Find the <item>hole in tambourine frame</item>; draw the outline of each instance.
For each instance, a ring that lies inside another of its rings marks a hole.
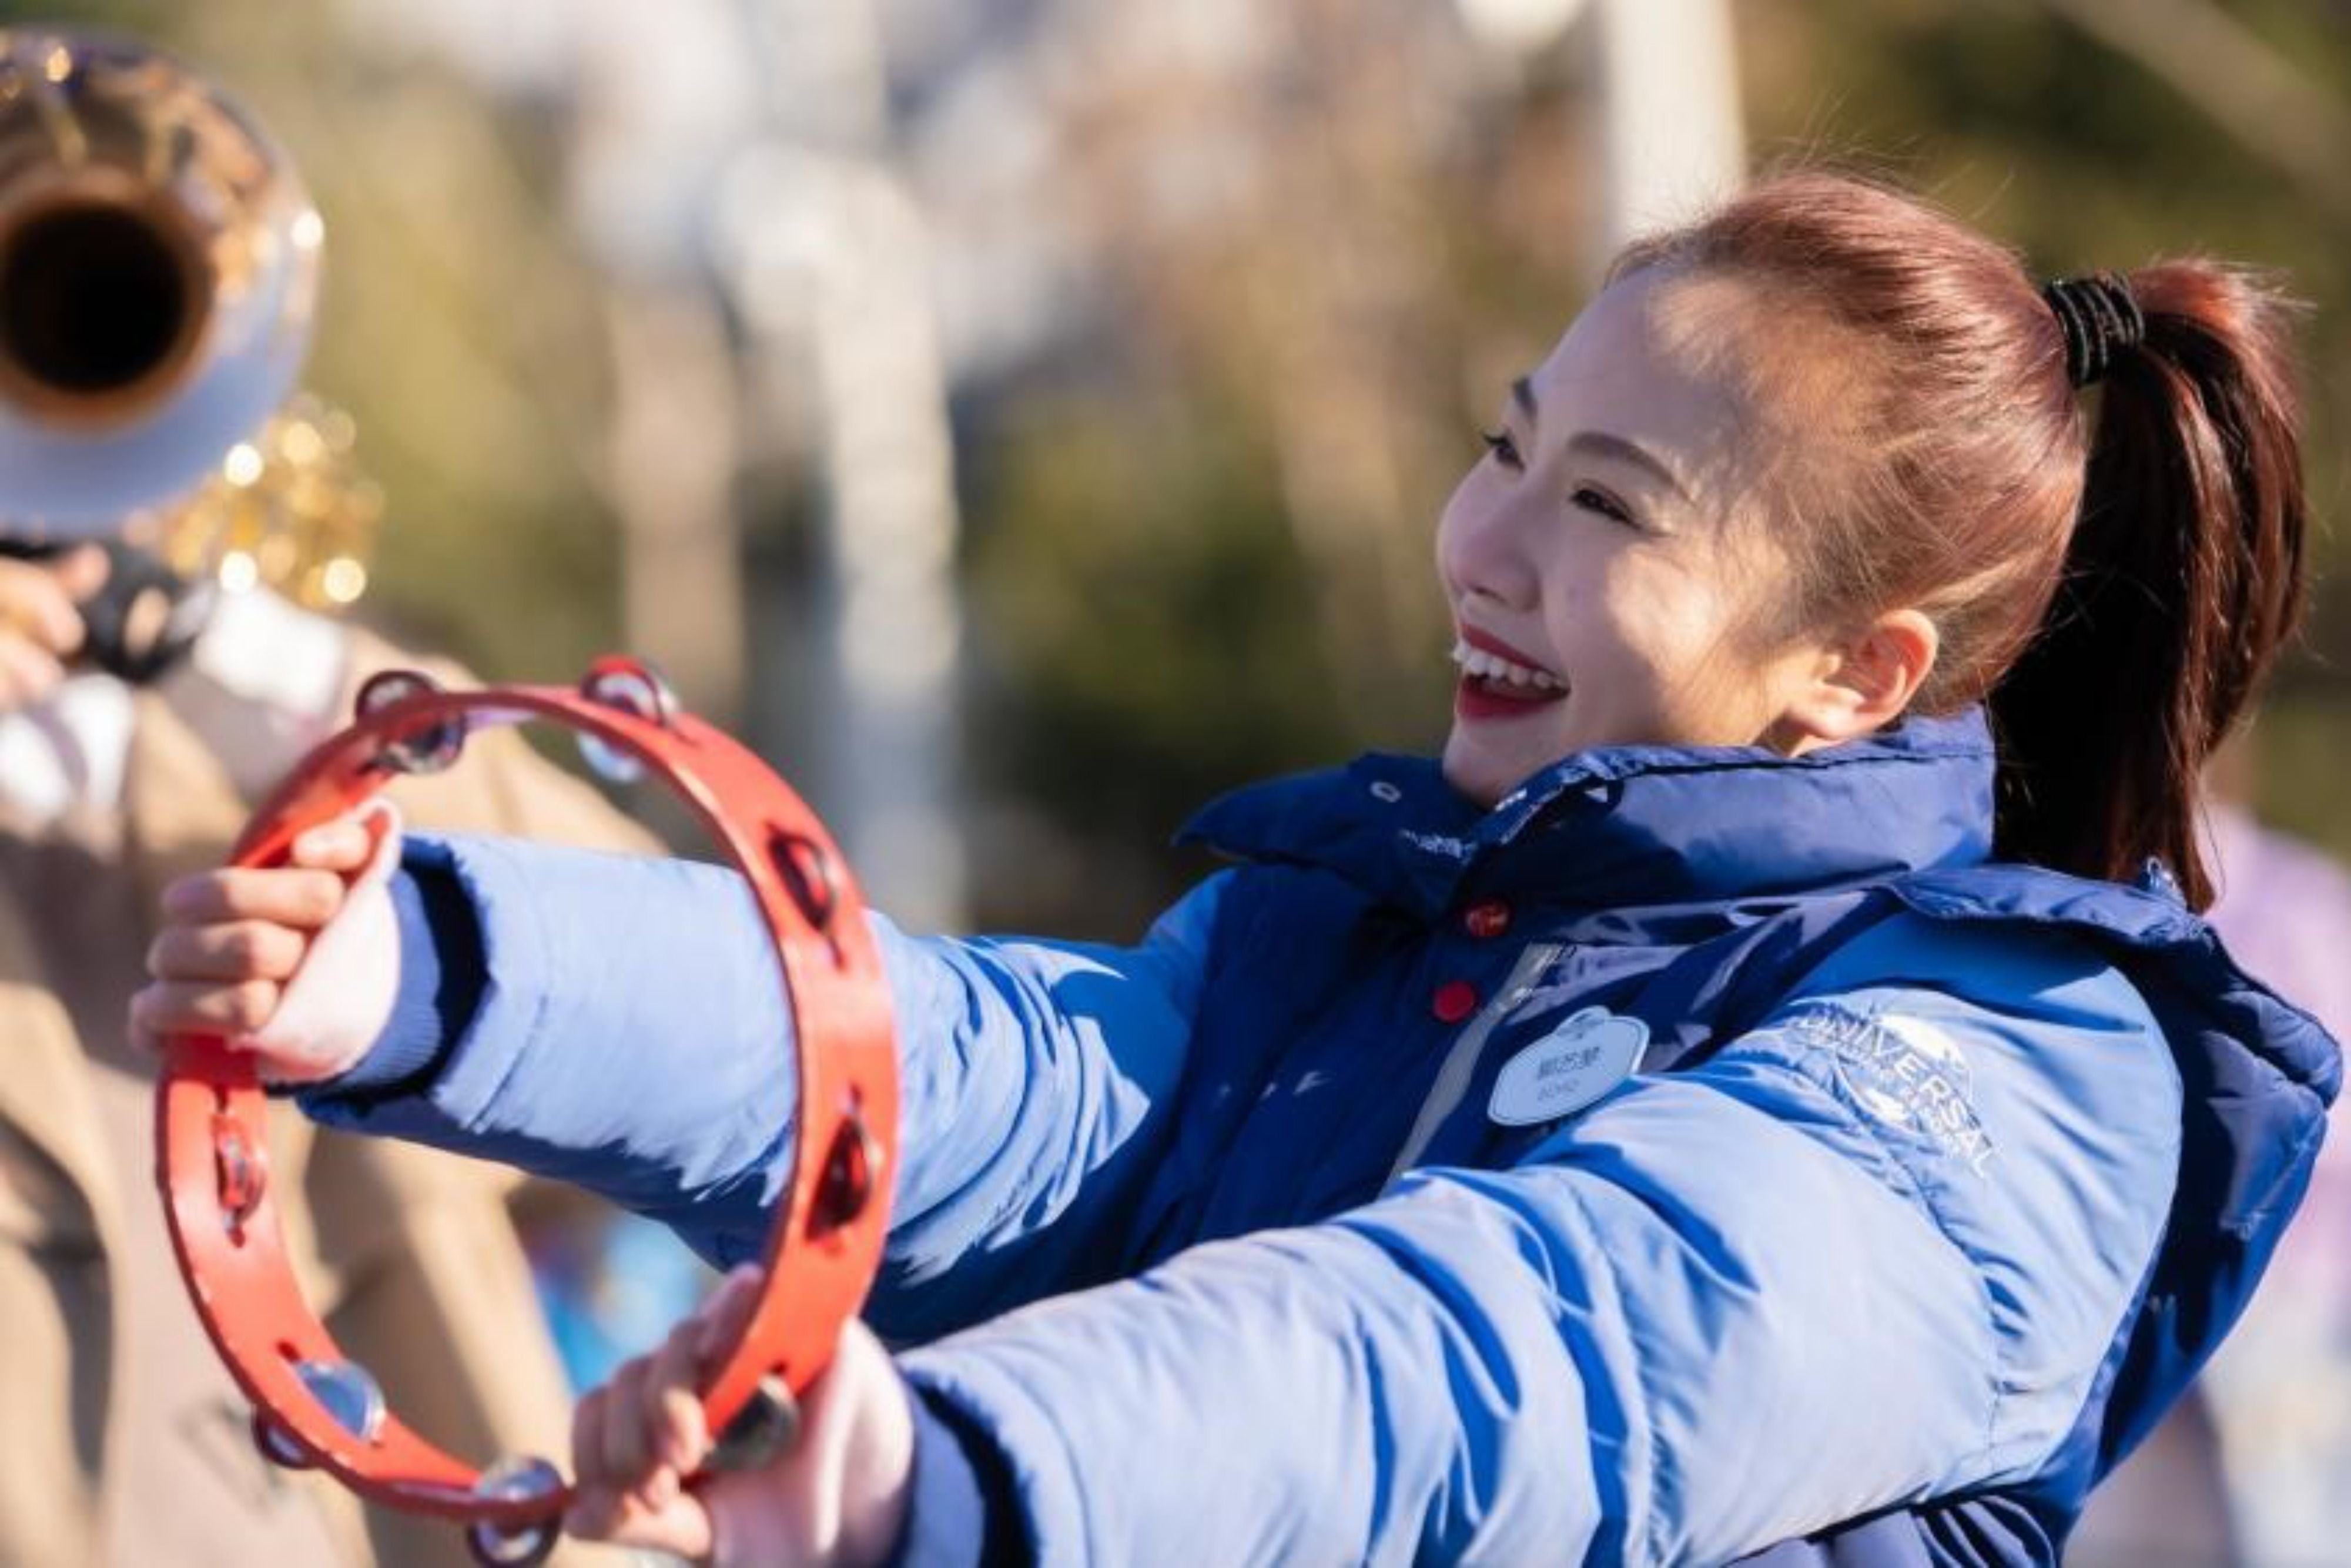
[[[840,876],[832,856],[824,847],[799,832],[779,831],[771,835],[768,853],[800,915],[818,934],[829,936],[841,897]]]
[[[881,1161],[878,1145],[865,1123],[862,1107],[852,1098],[846,1107],[828,1152],[814,1206],[817,1228],[826,1231],[852,1222],[874,1196]]]
[[[246,1226],[268,1191],[269,1168],[264,1145],[247,1129],[240,1117],[224,1108],[215,1110],[211,1120],[215,1197],[223,1225],[234,1246],[245,1246]]]

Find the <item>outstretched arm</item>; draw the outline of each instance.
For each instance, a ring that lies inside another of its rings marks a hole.
[[[776,961],[747,889],[731,870],[495,840],[412,838],[379,908],[381,925],[401,931],[391,1019],[360,1057],[305,1091],[305,1106],[326,1122],[436,1145],[575,1183],[668,1223],[708,1259],[726,1265],[757,1255],[788,1166],[793,1044]],[[899,1314],[930,1333],[1043,1292],[1085,1269],[1097,1221],[1118,1207],[1155,1146],[1189,1040],[1191,1011],[1222,884],[1211,881],[1175,907],[1137,947],[912,937],[876,919],[899,1034],[903,1109],[893,1230],[876,1312]],[[211,873],[174,891],[173,924],[156,950],[162,983],[141,1001],[145,1029],[218,1025],[272,1040],[281,979],[298,1011],[307,943],[326,944],[360,911],[297,910],[334,887],[312,872]],[[252,941],[229,904],[262,896],[272,939]],[[261,988],[223,1003],[237,959],[253,958]],[[343,873],[357,868],[356,842],[313,863]]]

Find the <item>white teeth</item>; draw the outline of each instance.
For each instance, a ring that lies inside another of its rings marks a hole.
[[[1473,677],[1544,691],[1563,689],[1564,683],[1548,672],[1516,664],[1470,645],[1465,641],[1458,641],[1452,652],[1452,659],[1464,673]]]

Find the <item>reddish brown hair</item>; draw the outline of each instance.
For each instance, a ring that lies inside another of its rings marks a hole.
[[[2152,856],[2172,868],[2196,908],[2211,898],[2195,826],[2199,776],[2294,625],[2301,605],[2305,510],[2285,302],[2246,272],[2202,260],[2161,262],[2126,275],[2147,320],[2143,345],[2121,350],[2094,393],[2077,393],[2067,380],[2061,327],[2015,255],[1916,199],[1846,176],[1811,172],[1765,181],[1698,223],[1634,246],[1615,274],[1655,267],[1757,286],[1780,326],[1765,353],[1748,348],[1750,400],[1793,452],[1775,467],[1766,505],[1798,580],[1791,623],[1813,627],[1910,605],[1936,621],[1941,652],[1916,706],[1934,713],[1986,701],[2000,749],[1998,841],[2001,854],[2091,876],[2127,880]]]

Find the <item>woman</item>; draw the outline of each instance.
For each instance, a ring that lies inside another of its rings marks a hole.
[[[772,1470],[679,1490],[706,1445],[684,1398],[707,1324],[689,1324],[580,1409],[577,1530],[746,1562],[1037,1555],[1074,1562],[1723,1560],[1770,1550],[1848,1561],[2052,1560],[2083,1497],[2226,1330],[2300,1190],[2337,1066],[2325,1034],[2235,971],[2190,910],[2209,896],[2192,829],[2194,779],[2294,620],[2304,517],[2278,306],[2238,274],[2191,263],[2036,290],[2008,253],[1899,195],[1808,173],[1765,183],[1692,228],[1645,244],[1510,400],[1437,531],[1462,674],[1442,762],[1380,758],[1219,801],[1190,831],[1245,862],[1195,889],[1134,949],[882,935],[901,1034],[905,1122],[890,1250],[867,1317],[904,1354],[852,1328],[797,1450]],[[646,873],[501,844],[410,842],[398,876],[337,877],[388,859],[349,822],[319,831],[286,873],[220,873],[181,884],[138,1027],[241,1031],[322,1119],[465,1148],[595,1185],[731,1265],[756,1253],[782,1130],[758,1110],[784,1035],[760,933],[729,878],[681,866]]]

